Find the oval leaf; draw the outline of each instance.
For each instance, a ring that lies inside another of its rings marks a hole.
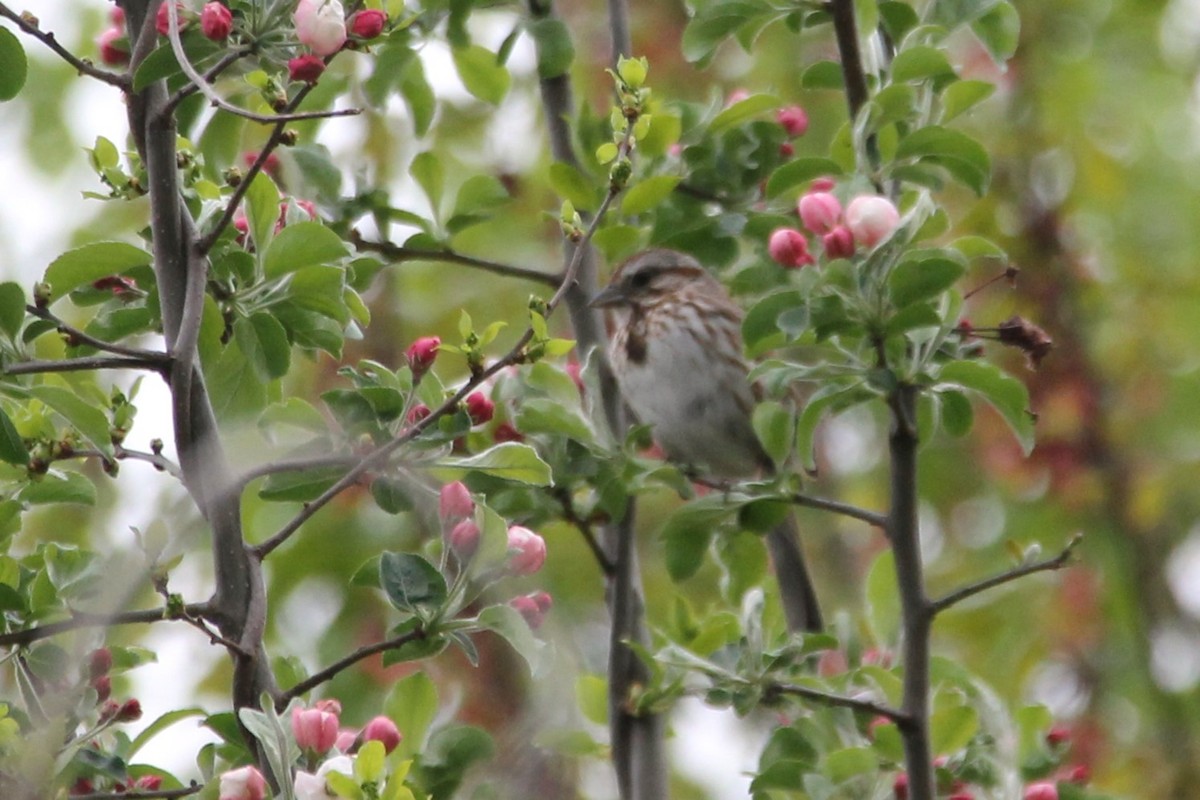
[[[6,28],[0,28],[0,101],[7,101],[13,99],[21,90],[25,83],[27,75],[27,59],[24,49],[17,37]]]
[[[548,486],[553,484],[551,467],[528,445],[507,441],[475,455],[461,458],[448,459],[438,463],[439,472],[459,477],[469,471],[474,471],[509,480],[533,485]]]
[[[55,298],[60,298],[77,288],[107,276],[121,274],[133,268],[152,264],[151,254],[133,245],[121,242],[97,242],[67,251],[54,260],[47,269],[44,280],[51,285]]]
[[[902,309],[920,301],[934,297],[954,284],[965,272],[964,265],[947,258],[930,258],[919,260],[911,260],[900,263],[891,273],[888,280],[890,294],[895,308]]]
[[[29,453],[20,435],[11,419],[4,410],[0,407],[0,460],[20,466],[25,466],[29,459]]]
[[[1032,451],[1034,444],[1034,419],[1028,409],[1028,393],[1024,384],[1003,372],[993,364],[975,361],[957,361],[946,365],[939,376],[940,380],[972,391],[980,395],[998,411],[1014,432],[1026,455]]]
[[[98,450],[109,458],[113,457],[109,420],[104,412],[84,400],[75,392],[55,386],[40,385],[29,388],[29,393],[65,419]]]
[[[418,606],[437,607],[445,601],[447,592],[445,579],[433,564],[417,554],[407,553],[386,552],[381,555],[379,567],[379,581],[390,602],[399,610],[413,612]]]
[[[267,278],[275,278],[310,266],[331,264],[345,257],[348,253],[346,245],[337,234],[319,222],[309,221],[288,225],[274,237],[267,249],[264,260],[264,272]]]
[[[659,175],[640,181],[627,190],[621,202],[621,210],[624,215],[636,215],[649,210],[656,206],[666,198],[680,181],[679,176]]]
[[[500,63],[494,53],[478,45],[453,48],[452,54],[453,61],[462,82],[467,91],[477,98],[497,106],[507,94],[511,83],[511,77],[507,69]]]

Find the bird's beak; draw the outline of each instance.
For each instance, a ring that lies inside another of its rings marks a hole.
[[[593,296],[589,304],[592,308],[603,308],[610,307],[626,303],[627,299],[626,295],[618,285],[611,284]]]

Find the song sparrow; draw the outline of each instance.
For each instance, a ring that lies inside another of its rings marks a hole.
[[[756,401],[743,354],[741,331],[742,314],[721,283],[689,255],[666,249],[648,249],[633,256],[619,266],[607,287],[596,295],[591,305],[606,309],[609,322],[609,358],[622,395],[640,422],[650,425],[655,439],[670,459],[717,478],[739,478],[774,470],[774,465],[755,434],[750,418]],[[818,630],[822,627],[820,611],[790,517],[767,536],[789,625],[792,629]]]

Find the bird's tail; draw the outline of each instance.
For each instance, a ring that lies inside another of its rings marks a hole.
[[[793,632],[803,631],[814,632],[823,630],[823,620],[811,578],[798,539],[798,532],[793,515],[786,518],[767,535],[767,543],[776,574],[788,629]]]

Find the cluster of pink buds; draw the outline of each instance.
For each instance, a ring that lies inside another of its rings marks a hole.
[[[900,217],[895,205],[887,198],[876,195],[861,195],[854,197],[844,211],[840,201],[832,191],[834,184],[826,178],[813,181],[811,189],[798,200],[797,209],[802,224],[806,230],[819,239],[824,256],[829,259],[852,257],[859,245],[872,248],[889,238],[899,225]],[[768,241],[768,251],[772,259],[786,268],[798,268],[816,262],[809,250],[809,242],[803,231],[785,227],[774,230]]]
[[[481,530],[474,520],[475,504],[466,486],[459,480],[443,486],[439,498],[439,511],[445,544],[455,555],[461,564],[467,563],[477,551],[481,537]]]
[[[808,115],[800,105],[792,105],[779,109],[776,113],[776,120],[791,140],[802,136],[807,132],[809,125]],[[780,155],[785,158],[789,158],[795,154],[795,148],[790,140],[781,144],[780,149]]]
[[[552,596],[543,590],[525,595],[520,595],[511,599],[508,604],[520,613],[532,630],[540,627],[553,604]]]

